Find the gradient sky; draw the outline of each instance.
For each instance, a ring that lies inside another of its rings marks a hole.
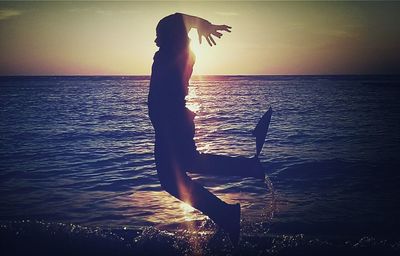
[[[0,75],[150,75],[153,54],[157,49],[154,43],[156,23],[163,17],[174,12],[182,12],[203,17],[216,24],[227,24],[233,27],[231,34],[227,34],[217,41],[217,46],[210,48],[206,43],[199,47],[196,36],[192,41],[193,48],[197,56],[194,74],[400,74],[400,2],[204,2],[0,2]]]

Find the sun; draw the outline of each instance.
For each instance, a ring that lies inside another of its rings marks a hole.
[[[206,54],[205,51],[204,46],[205,46],[203,42],[200,46],[199,41],[191,40],[190,47],[193,52],[196,56],[196,58],[200,58]]]
[[[191,30],[189,34],[190,39],[191,37],[190,47],[196,57],[196,64],[194,65],[194,69],[193,74],[198,75],[205,74],[206,68],[206,64],[210,57],[210,49],[206,49],[210,48],[204,38],[202,44],[199,44],[197,32],[195,30]]]
[[[199,54],[201,50],[201,46],[203,46],[199,44],[198,39],[197,31],[193,29],[188,33],[188,35],[190,39],[190,47],[192,51],[193,51],[196,56],[196,58]]]
[[[224,47],[223,41],[215,37],[214,38],[217,44],[212,46],[209,45],[204,37],[203,38],[202,44],[199,44],[198,36],[196,30],[192,30],[189,32],[190,42],[190,48],[196,56],[195,66],[194,64],[193,73],[195,75],[206,75],[221,74],[219,70],[220,70],[227,66],[232,65],[232,63],[227,63],[227,59],[232,59],[231,55],[227,55],[228,53]]]

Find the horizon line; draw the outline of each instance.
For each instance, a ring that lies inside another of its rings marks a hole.
[[[371,73],[367,74],[359,73],[346,73],[344,74],[200,74],[192,75],[192,78],[200,77],[204,76],[208,77],[217,76],[234,76],[238,77],[243,76],[400,76],[400,74],[396,73]],[[16,74],[4,75],[0,74],[0,77],[151,77],[151,74]]]

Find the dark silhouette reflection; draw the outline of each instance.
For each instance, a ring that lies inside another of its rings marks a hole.
[[[208,216],[223,229],[227,232],[235,245],[238,241],[240,230],[240,205],[225,203],[198,183],[192,180],[186,173],[190,172],[217,175],[252,177],[263,179],[265,175],[258,158],[231,157],[206,154],[202,154],[198,152],[193,138],[195,133],[194,119],[195,114],[185,107],[185,97],[188,93],[188,85],[196,58],[189,48],[189,42],[188,33],[191,28],[197,28],[200,44],[203,36],[210,46],[216,45],[213,36],[221,38],[223,31],[230,32],[231,27],[224,25],[215,25],[201,18],[183,14],[176,13],[162,19],[157,26],[157,37],[155,41],[160,50],[155,53],[152,69],[149,97],[148,96],[149,115],[155,130],[155,156],[157,171],[162,187],[173,196],[191,205]]]

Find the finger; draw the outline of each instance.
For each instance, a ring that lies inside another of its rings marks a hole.
[[[205,37],[209,45],[212,47],[211,41],[210,41],[209,37]]]
[[[220,38],[221,38],[222,35],[223,34],[217,31],[214,31],[212,34],[217,37]]]
[[[232,27],[225,25],[220,25],[219,28],[219,30],[228,31],[226,32],[231,32]]]
[[[211,41],[215,46],[216,44],[216,43],[212,36],[210,35],[209,37]]]
[[[199,44],[203,43],[202,42],[202,36],[199,32],[198,35]]]
[[[225,26],[224,29],[224,31],[226,31],[230,33],[232,28],[233,27]]]

